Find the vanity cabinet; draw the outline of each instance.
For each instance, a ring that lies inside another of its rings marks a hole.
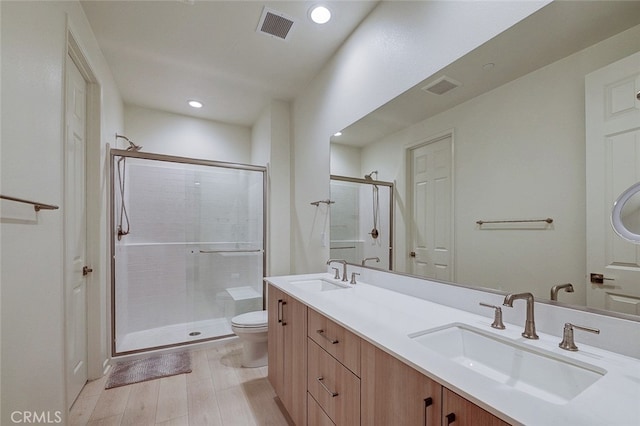
[[[349,426],[360,424],[360,395],[361,389],[360,376],[360,338],[336,323],[308,307],[308,325],[307,332],[308,364],[307,387],[310,399],[308,404],[316,403],[317,407],[312,405],[309,411],[309,424],[323,424],[315,422],[319,415],[313,411],[317,408],[321,410],[333,424]],[[319,421],[323,419],[321,415]]]
[[[503,426],[507,423],[441,385],[393,356],[362,339],[340,325],[273,286],[268,285],[268,378],[291,418],[297,426],[411,425],[442,426]]]
[[[442,401],[443,425],[466,426],[508,426],[509,424],[469,401],[465,399],[448,389],[443,387],[442,396]]]
[[[343,327],[310,308],[308,310],[308,323],[307,336],[356,375],[360,375],[360,338]]]
[[[411,367],[363,340],[361,344],[362,359],[361,368],[361,383],[362,387],[361,404],[361,425],[404,425],[449,426],[505,426],[509,424],[430,379]]]
[[[441,385],[435,382],[399,360],[367,342],[363,341],[361,345],[361,378],[362,392],[361,399],[362,425],[422,425],[435,426],[440,424],[441,414]]]
[[[360,424],[360,379],[342,364],[323,349],[311,339],[308,339],[308,364],[307,389],[309,394],[332,421],[337,426],[348,426]]]
[[[273,286],[268,285],[268,378],[278,396],[295,424],[299,426],[306,426],[307,352],[307,307],[292,297]]]

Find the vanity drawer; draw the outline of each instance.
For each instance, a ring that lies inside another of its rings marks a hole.
[[[308,366],[307,387],[309,393],[333,422],[338,426],[344,425],[348,426],[360,424],[360,379],[325,351],[309,337],[308,342]]]
[[[307,417],[307,426],[335,426],[335,425],[325,412],[322,409],[311,395],[312,394],[307,393],[308,400],[307,403],[308,410]]]
[[[360,338],[343,327],[330,320],[312,309],[308,309],[308,337],[310,338],[358,376],[360,375]]]

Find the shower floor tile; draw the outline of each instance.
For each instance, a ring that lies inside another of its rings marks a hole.
[[[210,338],[233,335],[231,328],[230,321],[226,318],[220,318],[208,320],[178,324],[135,332],[127,334],[116,343],[116,351],[119,353],[161,346],[181,343]],[[196,335],[189,335],[194,333],[200,333]]]

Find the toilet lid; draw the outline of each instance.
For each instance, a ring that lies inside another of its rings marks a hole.
[[[232,318],[232,325],[240,327],[263,327],[267,325],[268,321],[267,313],[266,309],[261,311],[255,311],[242,314]]]

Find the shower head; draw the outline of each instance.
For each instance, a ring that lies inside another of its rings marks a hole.
[[[127,137],[116,133],[116,139],[121,138],[125,140],[129,143],[129,145],[126,149],[126,151],[132,151],[136,152],[141,150],[142,146],[137,145]]]
[[[125,149],[128,151],[132,151],[136,152],[141,150],[142,148],[142,146],[134,144],[132,141],[128,141],[130,145],[130,146]]]
[[[374,174],[376,174],[376,179],[377,177],[378,172],[379,171],[375,170],[370,173],[365,175],[364,174],[364,179],[367,180],[373,180],[375,179],[371,176]]]

